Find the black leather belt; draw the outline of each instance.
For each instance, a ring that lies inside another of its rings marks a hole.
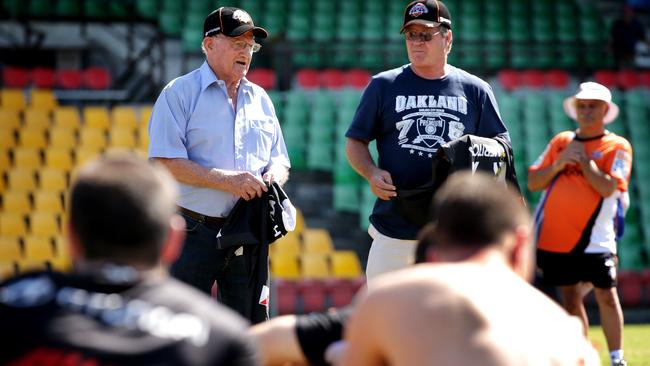
[[[226,218],[220,217],[213,217],[207,216],[179,206],[178,208],[179,212],[185,215],[202,223],[205,223],[219,225],[225,224]]]

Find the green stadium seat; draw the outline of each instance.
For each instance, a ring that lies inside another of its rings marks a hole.
[[[482,40],[482,36],[483,32],[481,21],[480,14],[470,14],[472,13],[463,15],[458,23],[458,30],[459,38],[463,41],[477,42]]]
[[[291,164],[292,170],[303,171],[307,169],[307,164],[305,154],[305,146],[292,145],[287,142],[287,148]]]
[[[362,24],[361,31],[361,40],[367,42],[374,42],[378,41],[383,40],[384,36],[385,28],[385,24],[384,19],[379,17],[368,14],[363,16],[361,24]]]
[[[360,198],[359,185],[353,184],[335,183],[333,189],[333,205],[334,209],[341,211],[350,212],[354,212],[358,213],[360,208]]]
[[[64,18],[71,18],[78,17],[81,13],[81,5],[79,0],[60,0],[56,2],[54,11],[57,17]]]
[[[47,17],[53,14],[52,2],[48,0],[30,0],[29,3],[29,8],[28,10],[30,17],[41,18]]]
[[[84,0],[83,2],[84,16],[88,18],[95,19],[103,19],[107,18],[108,12],[107,6],[107,2],[100,0]]]
[[[128,0],[113,0],[109,2],[108,1],[107,16],[113,19],[122,20],[127,19],[131,17],[133,12],[133,6],[132,1]]]
[[[358,37],[360,20],[359,19],[358,13],[341,12],[337,17],[336,34],[337,39],[344,41],[352,41],[357,39]],[[341,3],[345,4],[346,2]]]
[[[183,15],[182,13],[166,10],[162,10],[158,15],[158,23],[161,31],[165,34],[171,36],[180,36],[182,32],[182,25]]]
[[[318,144],[311,144],[307,147],[306,151],[307,155],[307,166],[309,169],[323,171],[331,171],[333,167],[333,144],[320,143]]]
[[[331,14],[323,13],[319,12],[314,14],[313,27],[311,35],[315,41],[329,41],[333,39],[335,35],[335,18]],[[318,2],[316,4],[326,3],[324,2]]]
[[[159,2],[156,0],[136,0],[135,5],[135,11],[138,16],[145,19],[151,20],[155,20],[159,11]]]
[[[508,39],[513,42],[530,42],[531,38],[530,31],[530,25],[526,18],[516,17],[508,17]]]

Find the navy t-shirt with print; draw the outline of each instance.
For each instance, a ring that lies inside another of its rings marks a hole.
[[[432,175],[432,158],[440,145],[470,133],[482,137],[491,137],[508,132],[499,114],[497,104],[491,88],[485,81],[458,68],[451,66],[448,74],[442,78],[433,80],[422,78],[415,74],[409,64],[375,75],[364,92],[346,137],[367,141],[376,140],[379,158],[378,167],[390,173],[394,184],[398,189],[413,189],[428,182]],[[377,200],[369,220],[379,232],[392,238],[405,239],[415,239],[421,227],[402,217],[398,214],[393,201]]]

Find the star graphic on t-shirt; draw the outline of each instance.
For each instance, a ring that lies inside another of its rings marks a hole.
[[[419,151],[421,152],[418,152],[419,157],[420,156],[423,156],[423,152]]]
[[[410,154],[414,154],[414,150],[412,149],[410,150],[409,151]]]
[[[430,152],[428,155],[428,158],[432,158],[433,156]]]

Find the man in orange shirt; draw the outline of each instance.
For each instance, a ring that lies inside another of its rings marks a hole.
[[[594,82],[581,83],[578,93],[564,101],[565,112],[577,121],[578,127],[576,131],[564,131],[555,136],[535,163],[529,168],[528,187],[531,191],[545,190],[535,214],[538,253],[537,262],[545,284],[559,286],[565,308],[568,312],[581,318],[587,330],[588,323],[580,283],[585,282],[593,284],[601,316],[601,321],[610,352],[612,365],[627,365],[623,359],[622,342],[623,315],[616,290],[616,246],[617,234],[622,228],[624,207],[632,163],[632,147],[626,139],[606,130],[605,125],[614,121],[619,111],[618,106],[611,101],[611,92],[604,86]]]

